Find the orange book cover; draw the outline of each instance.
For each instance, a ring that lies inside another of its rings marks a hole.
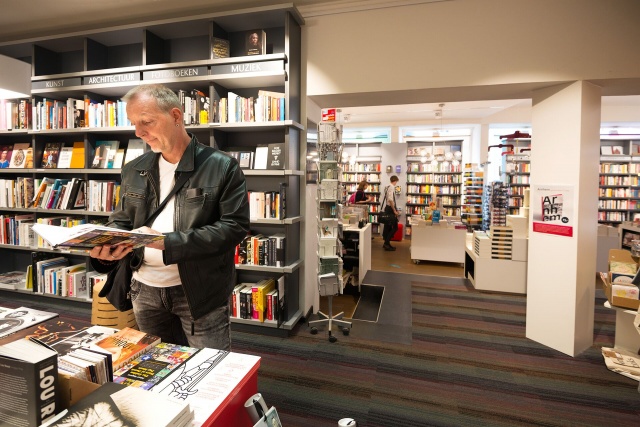
[[[84,141],[79,142],[74,142],[73,147],[71,161],[70,168],[85,168],[85,150]]]
[[[114,334],[92,344],[92,346],[96,346],[113,354],[113,367],[114,371],[125,365],[128,362],[154,346],[160,342],[160,338],[156,336],[142,332],[138,330],[126,327]]]

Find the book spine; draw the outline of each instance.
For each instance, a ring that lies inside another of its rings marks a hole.
[[[58,375],[57,355],[53,355],[35,365],[35,371],[36,377],[34,382],[35,388],[36,417],[37,425],[39,425],[57,413],[56,406],[56,394]]]

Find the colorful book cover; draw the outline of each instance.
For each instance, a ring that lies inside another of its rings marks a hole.
[[[10,165],[9,163],[9,168],[25,168],[27,159],[27,153],[31,148],[31,143],[16,143],[13,147],[12,155]]]
[[[168,376],[171,371],[181,365],[188,359],[197,353],[200,349],[196,348],[167,343],[159,343],[154,347],[128,363],[114,373],[114,382],[149,390]]]
[[[113,164],[117,150],[119,146],[119,141],[96,141],[96,145],[94,157],[90,168],[113,168]]]
[[[62,143],[47,143],[43,152],[41,164],[42,168],[52,169],[57,168],[57,164],[59,155],[62,145]]]
[[[74,142],[73,144],[70,168],[85,168],[85,147],[84,142],[80,141],[81,142]]]
[[[160,338],[156,336],[127,327],[119,331],[112,335],[93,343],[92,346],[94,346],[108,351],[113,354],[113,368],[115,372],[130,361],[160,342]]]
[[[10,166],[10,161],[12,156],[13,146],[11,145],[2,145],[4,146],[0,146],[0,169],[9,168]]]

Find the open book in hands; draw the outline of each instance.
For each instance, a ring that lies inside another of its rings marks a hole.
[[[130,245],[135,248],[147,245],[164,239],[164,235],[160,234],[148,234],[135,231],[130,231],[93,224],[84,224],[72,227],[65,227],[43,224],[33,224],[33,231],[41,237],[54,248],[60,248],[88,250],[96,246],[109,245],[113,246],[118,245]]]

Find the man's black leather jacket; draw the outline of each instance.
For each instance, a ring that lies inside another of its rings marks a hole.
[[[216,149],[199,144],[194,135],[176,168],[176,180],[180,172],[193,170],[196,156],[203,150],[211,151],[175,197],[174,232],[166,233],[163,256],[165,265],[177,264],[184,291],[194,320],[227,303],[235,283],[234,250],[250,229],[249,208],[245,178],[236,160],[232,157]],[[159,204],[159,180],[158,153],[148,152],[125,165],[122,170],[121,197],[117,207],[110,217],[110,225],[129,230],[140,227]],[[136,250],[134,265],[140,265],[143,250]],[[94,261],[93,266],[100,272],[105,267]]]

